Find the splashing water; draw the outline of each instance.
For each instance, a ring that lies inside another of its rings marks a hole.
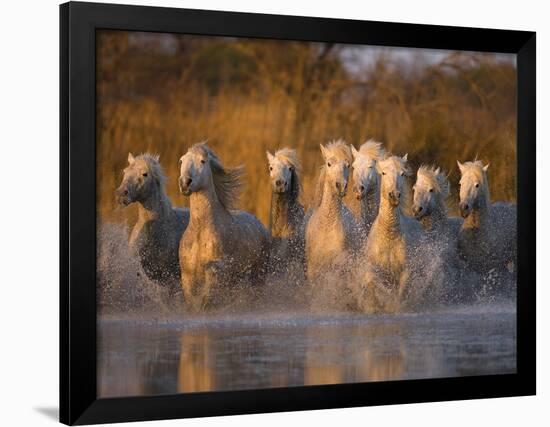
[[[361,257],[344,254],[337,262],[338,267],[325,272],[323,279],[310,286],[296,279],[298,266],[292,264],[285,270],[268,275],[263,285],[250,286],[245,283],[236,283],[232,289],[222,289],[220,298],[224,304],[217,304],[214,312],[236,313],[258,311],[262,312],[285,311],[291,309],[310,310],[314,312],[347,311],[356,308],[354,301],[361,292],[362,276],[365,265]],[[425,239],[414,248],[410,266],[411,275],[408,293],[402,306],[405,311],[428,311],[441,306],[469,303],[483,303],[515,301],[515,274],[506,271],[502,272],[493,269],[483,275],[467,269],[454,253],[451,243]],[[169,286],[149,279],[142,269],[139,260],[128,248],[128,227],[117,224],[101,224],[98,234],[97,277],[99,312],[106,313],[150,312],[159,315],[173,313],[185,313],[182,293],[171,295],[168,291]],[[172,287],[179,285],[171,283]]]
[[[136,255],[132,254],[128,246],[128,227],[115,224],[103,224],[98,228],[97,267],[97,283],[98,309],[99,313],[127,313],[148,312],[167,313],[169,309],[167,288],[149,279],[144,272]]]
[[[128,249],[128,228],[117,224],[101,224],[98,230],[97,274],[98,306],[98,390],[101,396],[143,395],[214,390],[225,390],[317,384],[508,373],[516,370],[515,276],[493,270],[485,275],[466,271],[460,264],[448,263],[448,247],[440,242],[425,241],[415,250],[410,289],[401,312],[393,314],[361,314],[353,311],[360,275],[352,274],[360,265],[354,256],[341,260],[341,269],[329,271],[321,282],[308,286],[287,279],[284,271],[268,276],[265,285],[252,287],[238,284],[224,296],[224,304],[206,313],[192,314],[186,311],[182,295],[170,295],[165,286],[148,279],[142,270],[138,259]]]

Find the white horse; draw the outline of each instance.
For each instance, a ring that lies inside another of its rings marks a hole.
[[[446,175],[442,172],[440,168],[421,166],[417,172],[417,179],[413,187],[413,207],[412,209],[416,219],[421,223],[425,231],[436,234],[441,235],[442,233],[447,234],[457,235],[462,223],[462,218],[448,216],[446,201],[450,193],[450,184]]]
[[[294,149],[286,148],[276,151],[274,155],[267,151],[272,192],[270,214],[270,232],[271,236],[270,269],[274,272],[286,272],[289,280],[293,282],[301,282],[304,277],[305,258],[304,253],[305,248],[304,235],[304,209],[299,200],[301,186],[299,178],[301,167]]]
[[[361,237],[366,238],[375,219],[379,209],[380,199],[380,178],[376,170],[376,163],[383,158],[385,154],[382,144],[373,140],[369,140],[362,145],[358,151],[353,146],[351,147],[353,158],[353,191],[356,198],[360,203],[359,222]]]
[[[318,183],[317,206],[309,218],[306,227],[306,249],[307,277],[313,285],[319,276],[329,271],[337,271],[342,262],[346,260],[355,248],[355,244],[357,228],[353,215],[342,202],[347,190],[350,167],[353,159],[350,148],[344,141],[339,140],[330,143],[326,146],[320,145],[325,164],[322,168]]]
[[[491,204],[487,175],[488,165],[483,165],[481,161],[475,160],[463,164],[457,161],[461,173],[460,188],[460,202],[459,207],[461,215],[464,219],[459,235],[458,246],[460,254],[473,270],[484,273],[494,269],[503,271],[505,268],[511,271],[515,268],[517,252],[516,246],[517,240],[516,206],[508,203],[499,203]]]
[[[166,284],[168,280],[177,284],[180,274],[178,258],[178,248],[181,237],[189,222],[189,210],[174,208],[165,192],[165,183],[166,179],[159,161],[159,155],[143,154],[135,157],[129,152],[128,159],[128,166],[124,169],[122,182],[116,191],[118,201],[123,207],[135,202],[138,206],[138,219],[131,232],[129,240],[130,250],[138,256],[144,271],[149,278],[162,284]]]
[[[450,193],[450,184],[447,177],[440,168],[421,166],[417,172],[417,178],[413,188],[414,193],[412,210],[416,218],[422,226],[425,232],[422,250],[418,258],[419,274],[423,281],[415,281],[415,294],[428,301],[432,297],[437,298],[441,297],[450,298],[460,297],[464,290],[463,287],[457,289],[458,273],[462,267],[459,262],[456,248],[459,230],[462,224],[462,218],[449,216],[446,202]]]
[[[391,156],[377,163],[377,170],[381,177],[380,190],[381,194],[379,212],[370,230],[362,255],[366,269],[363,275],[358,303],[360,309],[364,311],[394,311],[399,308],[402,300],[408,291],[407,287],[410,281],[410,262],[414,255],[414,244],[421,238],[422,230],[418,223],[412,219],[402,214],[402,206],[408,190],[405,176],[409,176],[410,172],[407,166],[407,155],[401,157]]]
[[[190,197],[190,223],[182,237],[179,250],[181,270],[181,281],[186,301],[194,310],[202,310],[209,304],[215,302],[217,296],[224,298],[222,292],[228,290],[240,280],[246,278],[250,284],[261,280],[269,243],[269,235],[260,221],[250,213],[233,210],[241,185],[242,168],[225,169],[220,160],[204,142],[192,146],[180,160],[181,165],[179,183],[181,193]]]

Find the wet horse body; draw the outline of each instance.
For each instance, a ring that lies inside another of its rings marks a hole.
[[[461,173],[460,203],[459,207],[461,214],[464,219],[459,233],[458,242],[459,253],[466,262],[470,268],[480,273],[487,273],[493,270],[502,271],[506,270],[513,271],[515,267],[517,253],[516,206],[508,203],[491,203],[487,175],[488,165],[484,166],[480,161],[476,160],[472,162],[458,163]]]
[[[361,145],[360,149],[356,150],[352,145],[353,165],[353,190],[355,197],[359,202],[359,215],[358,219],[360,236],[365,241],[378,213],[380,204],[380,178],[376,170],[376,165],[385,155],[385,151],[382,147],[382,144],[373,140],[370,140]]]
[[[165,192],[165,178],[157,156],[146,154],[134,157],[130,152],[128,159],[129,166],[124,170],[124,177],[120,186],[117,190],[117,196],[121,204],[125,206],[135,202],[138,206],[138,219],[131,231],[129,239],[129,247],[132,253],[137,256],[146,275],[151,279],[162,285],[167,285],[173,292],[179,288],[175,285],[180,275],[178,252],[180,239],[189,222],[189,211],[185,209],[174,208]]]
[[[337,141],[329,144],[325,147],[321,145],[321,149],[325,162],[319,180],[320,202],[309,218],[306,228],[306,244],[307,276],[309,281],[313,284],[327,272],[336,272],[341,271],[345,264],[356,249],[357,224],[352,213],[343,203],[342,199],[346,192],[350,167],[352,160],[351,151],[348,145],[341,141]]]
[[[217,157],[205,143],[193,145],[181,159],[180,189],[183,194],[190,197],[190,222],[180,242],[179,258],[181,267],[181,282],[186,302],[193,310],[204,310],[207,306],[228,303],[224,298],[239,284],[253,285],[261,281],[266,269],[264,265],[269,243],[268,233],[258,219],[249,213],[232,209],[240,186],[241,169],[225,169]]]
[[[402,214],[401,206],[406,188],[404,177],[409,172],[406,166],[407,156],[402,157],[392,156],[378,163],[377,168],[379,173],[382,177],[381,184],[381,196],[379,212],[371,228],[361,256],[365,270],[363,274],[358,302],[359,309],[363,311],[394,311],[398,310],[407,292],[411,273],[410,262],[414,252],[414,246],[421,237],[422,232],[418,223],[412,219]]]
[[[300,165],[297,159],[295,150],[287,149],[277,150],[274,156],[267,152],[272,188],[272,192],[269,225],[271,240],[269,267],[270,273],[277,276],[284,275],[283,280],[298,284],[302,282],[305,277],[305,241],[304,230],[305,212],[303,206],[299,201],[300,187],[299,177]]]
[[[160,212],[139,206],[138,211],[138,219],[131,232],[129,240],[129,248],[138,255],[143,268],[149,278],[161,282],[167,279],[179,279],[180,273],[178,252],[180,239],[189,222],[189,211],[185,209],[166,207]]]
[[[459,277],[459,273],[464,266],[459,262],[457,248],[458,234],[462,224],[462,218],[448,216],[446,201],[450,193],[450,184],[447,177],[440,168],[422,166],[418,169],[416,182],[413,188],[414,193],[412,210],[416,218],[422,226],[424,231],[422,245],[424,249],[419,256],[419,275],[423,277],[417,287],[416,296],[421,297],[423,303],[431,303],[458,300],[462,300],[467,292]]]

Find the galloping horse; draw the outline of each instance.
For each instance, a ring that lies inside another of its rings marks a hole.
[[[135,202],[138,206],[138,219],[131,232],[129,240],[130,250],[138,256],[144,271],[149,278],[160,283],[178,289],[170,283],[181,276],[178,259],[178,250],[181,237],[189,222],[189,210],[174,208],[165,192],[165,183],[166,179],[159,161],[159,156],[144,154],[135,157],[129,152],[128,159],[128,165],[124,170],[124,174],[122,182],[116,191],[118,201],[123,207]]]
[[[190,220],[189,225],[182,237],[179,251],[181,270],[181,282],[185,298],[190,307],[196,310],[201,310],[214,301],[217,292],[228,288],[244,278],[250,283],[258,282],[265,271],[264,265],[269,243],[269,235],[260,221],[250,213],[234,210],[241,184],[242,168],[226,169],[212,150],[204,143],[199,143],[192,146],[180,160],[180,168],[179,187],[182,194],[190,197]]]
[[[413,255],[413,244],[421,237],[421,228],[417,222],[402,214],[402,208],[403,202],[406,198],[407,185],[404,178],[410,174],[407,164],[407,155],[402,157],[392,156],[378,162],[377,170],[381,177],[380,192],[381,196],[379,212],[370,230],[362,255],[366,269],[363,279],[363,292],[358,301],[360,308],[365,311],[379,310],[386,311],[394,311],[398,309],[406,293],[410,280],[410,260]]]
[[[344,141],[339,140],[330,143],[326,146],[320,146],[325,163],[321,170],[318,186],[318,206],[313,212],[306,225],[306,246],[307,276],[311,283],[321,276],[324,272],[337,270],[346,259],[355,249],[357,234],[357,225],[353,216],[342,200],[346,193],[348,184],[350,166],[353,160],[350,148]]]
[[[281,272],[286,274],[287,279],[295,283],[303,280],[305,264],[304,252],[305,248],[304,235],[304,208],[299,200],[301,186],[299,176],[301,169],[295,150],[286,148],[276,151],[273,156],[268,150],[267,154],[272,190],[270,213],[270,223],[269,227],[271,235],[270,268],[273,272]]]
[[[353,165],[353,191],[356,199],[360,201],[360,216],[359,221],[361,236],[365,240],[378,213],[380,199],[380,178],[376,170],[376,163],[383,158],[385,153],[380,142],[369,140],[362,145],[358,151],[352,145]]]
[[[484,273],[496,268],[502,271],[505,267],[509,270],[513,270],[516,262],[517,249],[516,222],[516,206],[508,203],[491,203],[487,175],[488,165],[483,165],[481,161],[476,160],[463,163],[457,162],[461,173],[460,188],[460,200],[459,209],[464,221],[460,230],[458,242],[459,253],[468,264],[471,269]]]

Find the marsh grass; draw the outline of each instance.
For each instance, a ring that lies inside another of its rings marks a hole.
[[[451,52],[437,63],[426,63],[418,53],[410,64],[401,63],[389,53],[378,54],[358,71],[349,71],[341,54],[347,48],[342,45],[165,35],[148,35],[103,31],[98,35],[97,180],[98,211],[100,220],[132,221],[136,213],[132,208],[123,211],[115,203],[114,190],[119,184],[128,153],[157,152],[168,177],[167,191],[174,205],[182,206],[188,202],[177,189],[178,160],[192,144],[205,139],[227,166],[245,165],[245,186],[239,207],[255,214],[267,225],[269,214],[270,190],[266,153],[286,146],[296,148],[303,165],[304,201],[307,207],[313,196],[316,176],[322,161],[319,144],[342,137],[357,147],[369,137],[383,141],[387,150],[400,154],[408,152],[412,168],[424,164],[435,164],[450,172],[453,204],[457,197],[458,172],[456,162],[478,158],[490,163],[489,176],[492,200],[516,201],[516,70],[514,62],[491,55]]]

